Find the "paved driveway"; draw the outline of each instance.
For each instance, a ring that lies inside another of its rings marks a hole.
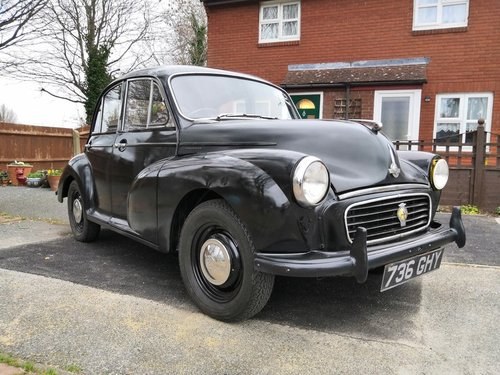
[[[226,374],[381,373],[387,374],[448,373],[497,374],[500,370],[500,330],[497,320],[500,310],[500,257],[497,249],[500,236],[500,225],[490,217],[465,217],[469,240],[465,251],[449,245],[441,269],[390,291],[379,293],[381,275],[370,275],[367,284],[360,285],[351,279],[337,278],[313,279],[278,278],[271,300],[263,311],[252,320],[236,324],[227,324],[215,321],[199,313],[187,296],[180,281],[176,257],[158,253],[108,231],[103,231],[100,240],[92,244],[77,243],[67,236],[67,225],[58,224],[53,239],[0,249],[0,350],[28,359],[64,368],[69,365],[81,366],[84,374],[137,374],[193,373]],[[0,225],[5,237],[16,230],[11,222]],[[37,225],[55,226],[43,221],[36,221]],[[0,212],[5,208],[0,192]],[[29,227],[29,220],[17,223]]]

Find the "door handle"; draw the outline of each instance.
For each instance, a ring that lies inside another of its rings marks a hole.
[[[127,146],[127,141],[126,139],[122,139],[119,143],[115,143],[114,146],[116,148],[121,152],[125,151],[125,150]]]
[[[90,141],[84,145],[84,149],[86,150],[90,150],[92,147],[92,140]]]

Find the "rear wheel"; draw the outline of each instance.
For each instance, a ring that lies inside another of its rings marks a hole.
[[[98,236],[100,231],[100,227],[99,225],[88,220],[85,209],[84,202],[79,185],[76,181],[72,181],[69,187],[68,192],[67,205],[68,203],[68,213],[70,225],[73,234],[76,240],[83,242],[90,242],[95,240]]]
[[[186,220],[181,232],[179,252],[179,262],[183,281],[191,297],[202,311],[213,318],[225,321],[235,321],[247,319],[258,313],[266,304],[271,294],[274,283],[274,276],[254,271],[254,248],[251,238],[244,225],[227,203],[221,200],[212,200],[201,204],[193,210]]]

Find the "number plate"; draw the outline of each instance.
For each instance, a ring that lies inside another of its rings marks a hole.
[[[440,267],[443,253],[443,249],[439,249],[434,251],[401,261],[386,265],[384,271],[381,288],[380,291],[385,291],[400,285],[414,278],[437,269]]]

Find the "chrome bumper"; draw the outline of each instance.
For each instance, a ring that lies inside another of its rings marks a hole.
[[[465,231],[461,217],[461,213],[459,207],[454,207],[448,228],[441,227],[437,229],[432,229],[419,236],[404,241],[367,247],[366,229],[358,227],[352,244],[349,250],[338,252],[329,252],[314,250],[302,253],[288,253],[282,254],[256,253],[254,264],[257,271],[278,275],[298,277],[321,277],[342,275],[355,277],[358,282],[362,283],[366,281],[369,269],[375,268],[436,249],[454,241],[460,249],[465,245],[466,239]]]

